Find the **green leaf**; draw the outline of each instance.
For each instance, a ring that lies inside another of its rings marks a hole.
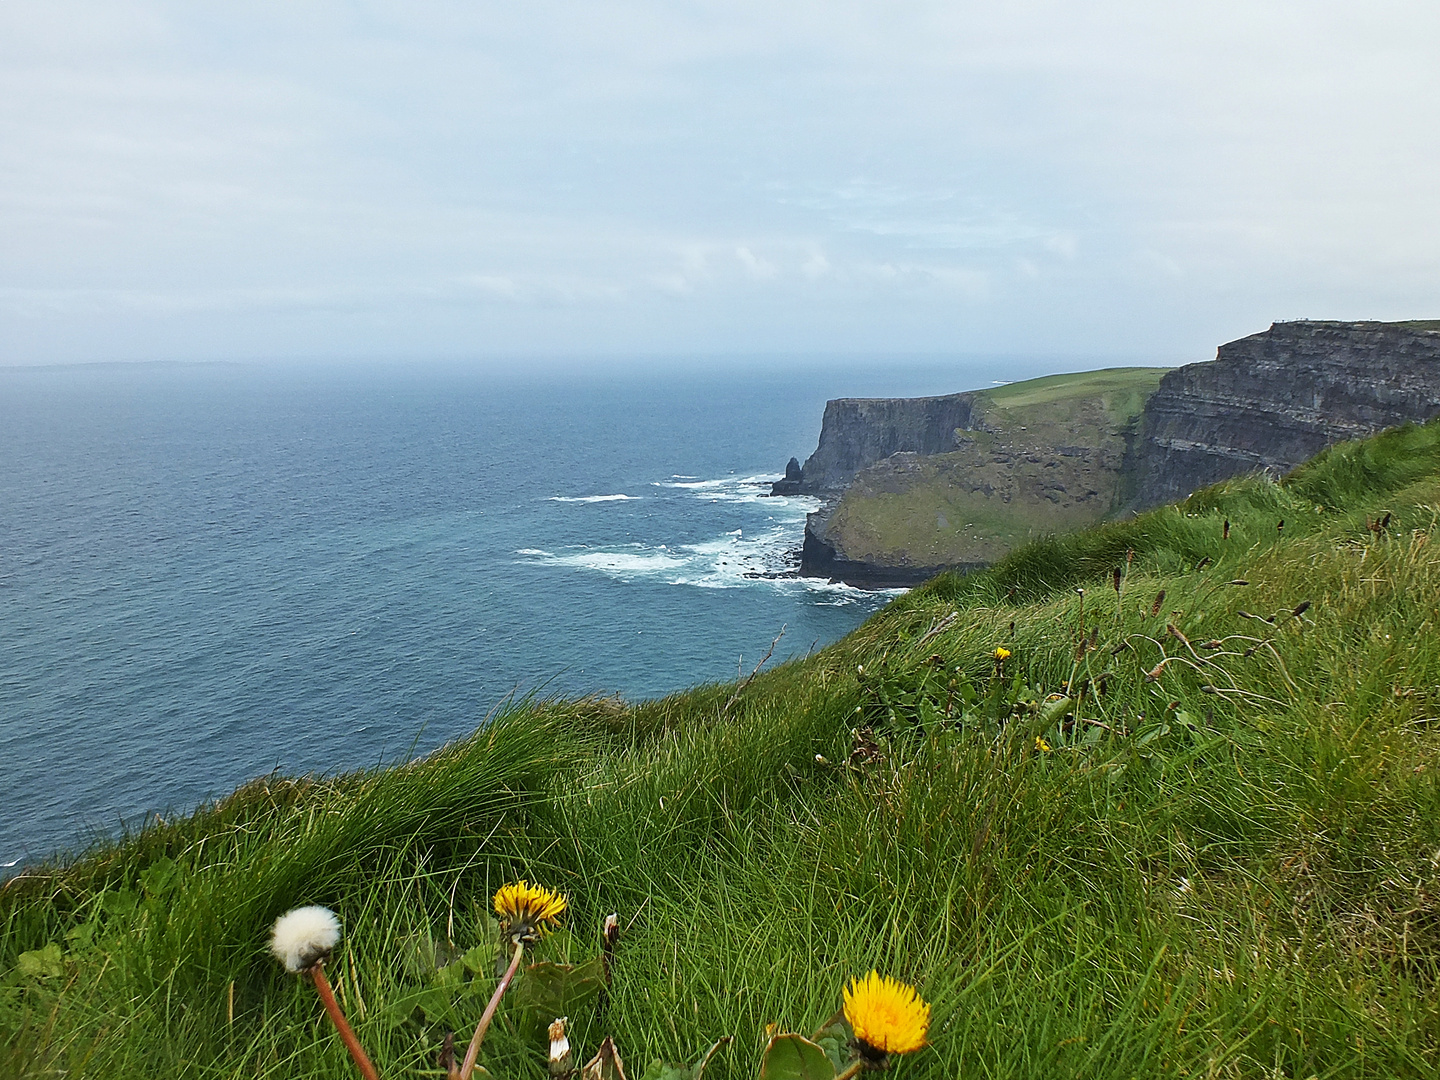
[[[163,858],[153,863],[138,875],[142,889],[147,896],[161,897],[172,891],[179,885],[181,876],[179,867],[170,858]]]
[[[665,1063],[657,1059],[650,1062],[642,1075],[641,1080],[693,1080],[689,1066]]]
[[[825,1051],[817,1044],[797,1034],[787,1033],[773,1037],[765,1049],[760,1072],[760,1080],[834,1080],[836,1071]]]
[[[492,944],[481,944],[473,947],[462,954],[459,959],[461,964],[473,975],[481,975],[486,973],[494,966],[495,948]]]
[[[17,970],[24,976],[43,979],[61,977],[65,971],[63,955],[60,945],[52,942],[40,949],[21,953],[17,960]]]
[[[843,1070],[852,1056],[850,1046],[853,1032],[845,1019],[843,1009],[833,1014],[813,1036],[813,1041],[823,1049],[837,1073]]]
[[[575,966],[542,961],[527,967],[513,989],[517,1005],[523,1011],[525,1025],[541,1034],[556,1017],[579,1015],[598,999],[604,987],[604,961],[598,956],[583,964]]]
[[[1047,729],[1063,718],[1065,714],[1073,709],[1074,701],[1069,696],[1044,704],[1040,712],[1040,725],[1041,729]]]
[[[1151,727],[1137,735],[1135,742],[1136,747],[1143,747],[1168,734],[1170,730],[1169,725],[1164,722]]]
[[[709,1062],[719,1049],[733,1041],[733,1037],[728,1035],[716,1040],[693,1066],[679,1065],[655,1059],[649,1062],[640,1080],[700,1080]]]
[[[1183,709],[1176,711],[1173,715],[1174,720],[1191,731],[1197,731],[1203,726],[1197,718],[1191,713]]]
[[[129,889],[103,893],[100,902],[100,906],[107,914],[118,917],[128,915],[135,911],[138,901],[136,894]]]

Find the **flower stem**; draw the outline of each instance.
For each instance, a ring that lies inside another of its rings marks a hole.
[[[864,1059],[858,1057],[836,1076],[835,1080],[851,1080],[865,1065]]]
[[[494,992],[482,1015],[471,1040],[460,1072],[461,1080],[471,1080],[481,1043],[497,1009],[501,998],[515,975],[523,955],[524,945],[517,941],[510,964]]]
[[[368,1080],[379,1080],[379,1074],[363,1049],[340,1008],[324,971],[324,963],[321,959],[310,970],[316,989],[329,1016],[361,1073]]]

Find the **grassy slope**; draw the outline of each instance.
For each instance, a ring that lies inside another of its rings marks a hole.
[[[899,1065],[901,1077],[1431,1077],[1440,1067],[1440,635],[1440,425],[1334,449],[1281,485],[1234,481],[1135,520],[1025,547],[984,575],[943,578],[900,599],[835,647],[759,677],[741,692],[713,685],[634,707],[611,701],[532,703],[506,710],[472,739],[404,769],[318,781],[257,781],[220,806],[0,891],[0,1076],[339,1077],[354,1075],[313,996],[263,954],[268,921],[293,903],[324,902],[341,912],[349,935],[331,972],[384,1076],[427,1075],[441,1031],[384,1017],[428,977],[403,961],[419,939],[452,939],[461,949],[490,939],[483,911],[495,885],[522,874],[565,890],[583,939],[614,909],[626,926],[605,1011],[574,1015],[573,1036],[588,1054],[611,1031],[637,1077],[649,1058],[689,1059],[723,1033],[738,1038],[712,1065],[714,1078],[754,1077],[766,1022],[809,1031],[837,1007],[842,980],[873,965],[915,982],[935,1005],[930,1047]],[[543,1050],[508,1001],[481,1057],[496,1077],[543,1077]],[[492,982],[482,974],[451,1020],[467,1036]],[[874,730],[873,752],[851,755],[859,727]],[[1014,650],[999,679],[990,653],[1001,643]],[[1133,554],[1119,594],[1109,576]],[[1378,534],[1365,520],[1392,514]]]
[[[1124,368],[1044,377],[986,391],[977,403],[978,427],[966,448],[909,462],[898,470],[886,463],[861,473],[841,500],[827,530],[827,538],[851,559],[903,566],[933,566],[995,561],[1020,544],[1043,535],[1083,528],[1101,521],[1117,504],[1126,431],[1167,369]],[[1057,453],[1056,447],[1087,447],[1089,454]]]

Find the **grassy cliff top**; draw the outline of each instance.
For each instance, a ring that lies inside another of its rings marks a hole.
[[[1018,382],[980,391],[985,398],[999,408],[1010,409],[1049,403],[1077,397],[1117,396],[1117,409],[1138,412],[1147,396],[1154,390],[1160,379],[1171,368],[1139,367],[1123,367],[1054,375]]]
[[[339,912],[347,931],[329,975],[383,1076],[430,1076],[446,1029],[466,1039],[495,980],[490,896],[501,882],[528,877],[567,895],[566,929],[539,945],[542,959],[590,957],[603,916],[616,911],[623,930],[604,999],[547,1001],[543,973],[522,974],[481,1051],[491,1077],[542,1080],[545,1022],[563,1006],[581,1059],[609,1032],[637,1078],[651,1061],[687,1062],[728,1034],[706,1076],[755,1077],[766,1025],[809,1033],[834,1012],[845,980],[875,968],[915,984],[932,1007],[928,1046],[897,1066],[897,1077],[1434,1077],[1440,1056],[1440,425],[1333,448],[1283,482],[1232,481],[1136,519],[1025,546],[982,575],[942,578],[897,600],[840,643],[739,685],[708,685],[652,702],[525,700],[504,707],[471,738],[401,768],[329,778],[263,778],[197,815],[161,823],[66,866],[29,871],[0,890],[0,1076],[323,1078],[354,1075],[314,996],[265,954],[271,920],[296,903],[324,903]]]

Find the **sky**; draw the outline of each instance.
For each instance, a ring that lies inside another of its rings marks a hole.
[[[0,365],[136,360],[469,358],[602,365],[633,357],[751,358],[1046,356],[1066,361],[1180,363],[1212,357],[1216,345],[1288,318],[1440,318],[1440,5],[1431,0],[923,2],[919,0],[392,2],[129,0],[0,0]]]

